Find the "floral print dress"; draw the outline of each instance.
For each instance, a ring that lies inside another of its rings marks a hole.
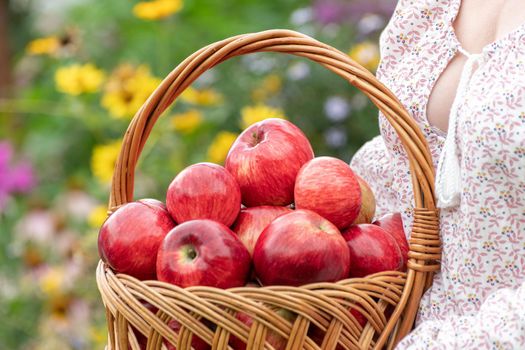
[[[435,276],[433,285],[422,297],[415,330],[402,340],[396,349],[525,349],[525,24],[484,48],[482,52],[471,56],[462,49],[453,29],[453,22],[459,11],[461,0],[400,0],[392,18],[381,36],[381,62],[377,74],[378,78],[395,93],[419,125],[427,140],[437,170],[441,157],[456,160],[458,170],[439,169],[445,183],[453,178],[461,184],[456,200],[441,206],[442,268]],[[384,117],[379,115],[381,135],[362,146],[351,162],[353,169],[369,182],[377,197],[377,217],[391,211],[401,211],[408,235],[413,218],[413,197],[407,157],[395,132]],[[453,57],[458,54],[469,55],[470,67],[467,75],[462,75],[452,115],[448,135],[430,125],[426,116],[426,105],[434,84]],[[442,154],[447,137],[453,148]]]

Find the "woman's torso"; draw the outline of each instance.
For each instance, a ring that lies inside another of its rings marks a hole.
[[[482,60],[471,76],[465,96],[458,107],[457,141],[462,183],[460,206],[441,210],[441,233],[443,245],[442,269],[435,277],[433,287],[423,296],[418,320],[441,318],[446,315],[474,313],[488,294],[502,287],[517,287],[525,278],[525,31],[524,24],[483,48]],[[394,15],[381,37],[381,49],[382,61],[377,74],[380,80],[395,93],[424,131],[436,167],[446,135],[428,122],[426,113],[429,96],[437,80],[458,51],[459,43],[452,25],[460,6],[460,0],[434,0],[418,1],[400,0]],[[406,227],[410,227],[413,213],[413,200],[406,156],[394,131],[384,117],[380,116],[380,127],[388,155],[388,171],[374,177],[384,184],[371,184],[378,194],[396,203],[379,202],[379,213],[395,208],[402,211]],[[371,155],[369,150],[363,150],[353,162],[365,177],[366,169],[377,168],[373,160],[381,157]]]

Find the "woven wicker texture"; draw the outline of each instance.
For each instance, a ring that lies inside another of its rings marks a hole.
[[[287,341],[286,349],[371,349],[390,348],[412,328],[420,299],[424,291],[431,285],[434,272],[439,269],[440,245],[438,214],[434,200],[434,170],[426,142],[419,128],[394,95],[369,72],[342,52],[300,33],[287,30],[270,30],[262,32],[236,36],[204,47],[186,59],[168,75],[136,114],[126,131],[115,169],[109,203],[109,215],[120,206],[133,200],[134,171],[138,159],[151,130],[160,115],[201,74],[229,58],[256,52],[280,52],[308,58],[334,72],[362,91],[382,112],[395,129],[409,158],[413,186],[415,210],[411,236],[408,269],[406,273],[391,271],[362,278],[345,280],[337,283],[321,283],[298,287],[246,287],[224,290],[207,287],[193,287],[184,289],[158,281],[139,281],[132,277],[115,273],[101,261],[97,270],[97,282],[106,310],[109,335],[108,349],[140,349],[137,338],[140,334],[147,338],[147,350],[165,348],[168,342],[180,350],[191,349],[192,337],[198,337],[216,349],[231,349],[231,338],[236,337],[247,344],[247,349],[274,349],[267,338],[278,335]],[[363,328],[348,309],[354,308],[367,318],[367,323]],[[239,311],[254,319],[249,328],[235,316]],[[170,320],[176,320],[182,326],[177,333],[167,326]],[[150,308],[144,306],[145,301],[150,304]]]

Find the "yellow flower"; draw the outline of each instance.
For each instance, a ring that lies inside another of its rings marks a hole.
[[[99,205],[93,209],[89,215],[88,219],[88,223],[91,227],[96,228],[100,228],[106,219],[108,215],[108,213],[107,215],[108,209],[106,205]]]
[[[115,164],[119,154],[121,146],[121,142],[122,141],[118,140],[111,143],[103,145],[99,145],[95,146],[92,154],[91,163],[91,168],[93,175],[103,183],[109,183],[111,180],[113,175]]]
[[[26,48],[26,52],[31,55],[54,54],[59,49],[60,45],[60,41],[58,37],[54,36],[45,37],[36,39],[29,42]]]
[[[125,64],[118,67],[111,75],[106,85],[104,94],[101,102],[102,106],[108,110],[111,115],[116,118],[131,118],[139,109],[160,83],[160,79],[153,76],[150,73],[149,67],[142,65],[137,67],[127,64]]]
[[[245,129],[249,126],[257,122],[270,118],[275,118],[286,119],[284,113],[281,108],[276,108],[266,105],[260,104],[256,104],[258,105],[244,107],[241,111],[241,128]]]
[[[96,67],[92,64],[86,64],[82,65],[78,64],[74,64],[69,66],[58,68],[55,74],[55,83],[58,91],[72,95],[78,95],[82,93],[92,93],[98,91],[104,80],[105,76],[104,72]]]
[[[61,268],[56,267],[52,267],[44,273],[40,280],[40,289],[48,296],[56,296],[62,294],[66,278],[65,271]]]
[[[238,134],[232,132],[224,131],[220,131],[216,136],[208,148],[207,153],[208,161],[213,163],[222,164],[226,158],[226,157],[231,146],[234,142],[238,136]]]
[[[171,118],[171,123],[174,129],[179,132],[186,134],[192,133],[194,131],[202,124],[203,119],[202,114],[199,110],[192,109],[185,112],[174,115],[172,119]]]
[[[367,69],[372,71],[376,69],[379,63],[380,58],[380,54],[378,45],[372,42],[366,41],[356,45],[350,50],[349,55],[352,59],[356,61]]]
[[[180,95],[181,100],[191,104],[203,106],[211,106],[219,104],[222,100],[222,95],[215,91],[211,89],[203,89],[199,90],[189,87]]]
[[[92,325],[89,329],[90,338],[93,344],[93,348],[97,348],[100,349],[105,348],[105,347],[107,343],[108,333],[107,329],[105,325]]]
[[[282,84],[282,80],[280,76],[276,74],[271,74],[266,77],[262,82],[260,86],[253,91],[252,92],[252,99],[257,102],[261,102],[276,94],[281,90]]]
[[[153,0],[155,1],[140,2],[136,4],[133,8],[133,12],[135,16],[141,19],[150,20],[162,19],[180,11],[183,6],[183,2],[180,0]]]

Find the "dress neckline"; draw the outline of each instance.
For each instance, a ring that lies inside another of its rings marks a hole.
[[[484,46],[481,52],[477,53],[471,53],[464,49],[456,34],[454,26],[454,22],[458,15],[461,7],[462,0],[450,0],[449,10],[446,16],[445,31],[449,41],[450,49],[452,50],[447,62],[443,65],[430,88],[425,105],[423,107],[423,120],[433,133],[438,137],[442,139],[446,138],[448,132],[440,129],[428,121],[427,109],[428,101],[433,90],[435,84],[450,62],[459,52],[467,57],[478,54],[490,56],[500,47],[502,47],[504,43],[511,41],[516,36],[525,31],[525,23],[520,24],[519,26],[503,35],[503,36]]]
[[[464,51],[470,54],[479,54],[477,53],[471,53],[464,49],[461,43],[458,38],[455,30],[454,25],[455,20],[459,14],[461,8],[462,0],[451,0],[452,6],[449,7],[449,14],[447,23],[447,27],[454,46],[457,51]],[[485,45],[479,53],[484,54],[489,54],[494,52],[497,48],[502,46],[503,43],[507,42],[513,38],[517,35],[525,31],[525,21],[512,30],[505,33],[502,37],[498,38],[491,42]]]
[[[491,43],[485,45],[479,53],[471,53],[464,49],[458,39],[455,32],[454,23],[461,7],[461,0],[456,0],[455,5],[451,11],[452,15],[449,20],[449,26],[452,38],[455,42],[454,46],[455,50],[454,54],[450,56],[449,62],[459,53],[467,57],[467,59],[463,67],[453,102],[449,114],[449,129],[447,133],[439,159],[436,171],[436,182],[435,186],[438,203],[436,204],[440,208],[452,208],[458,206],[461,200],[462,186],[462,178],[460,160],[458,154],[457,136],[459,120],[459,113],[462,103],[466,100],[469,87],[473,76],[479,68],[487,62],[490,55],[497,48],[507,46],[505,42],[525,28],[525,24],[522,24]],[[441,71],[441,75],[448,65]]]

